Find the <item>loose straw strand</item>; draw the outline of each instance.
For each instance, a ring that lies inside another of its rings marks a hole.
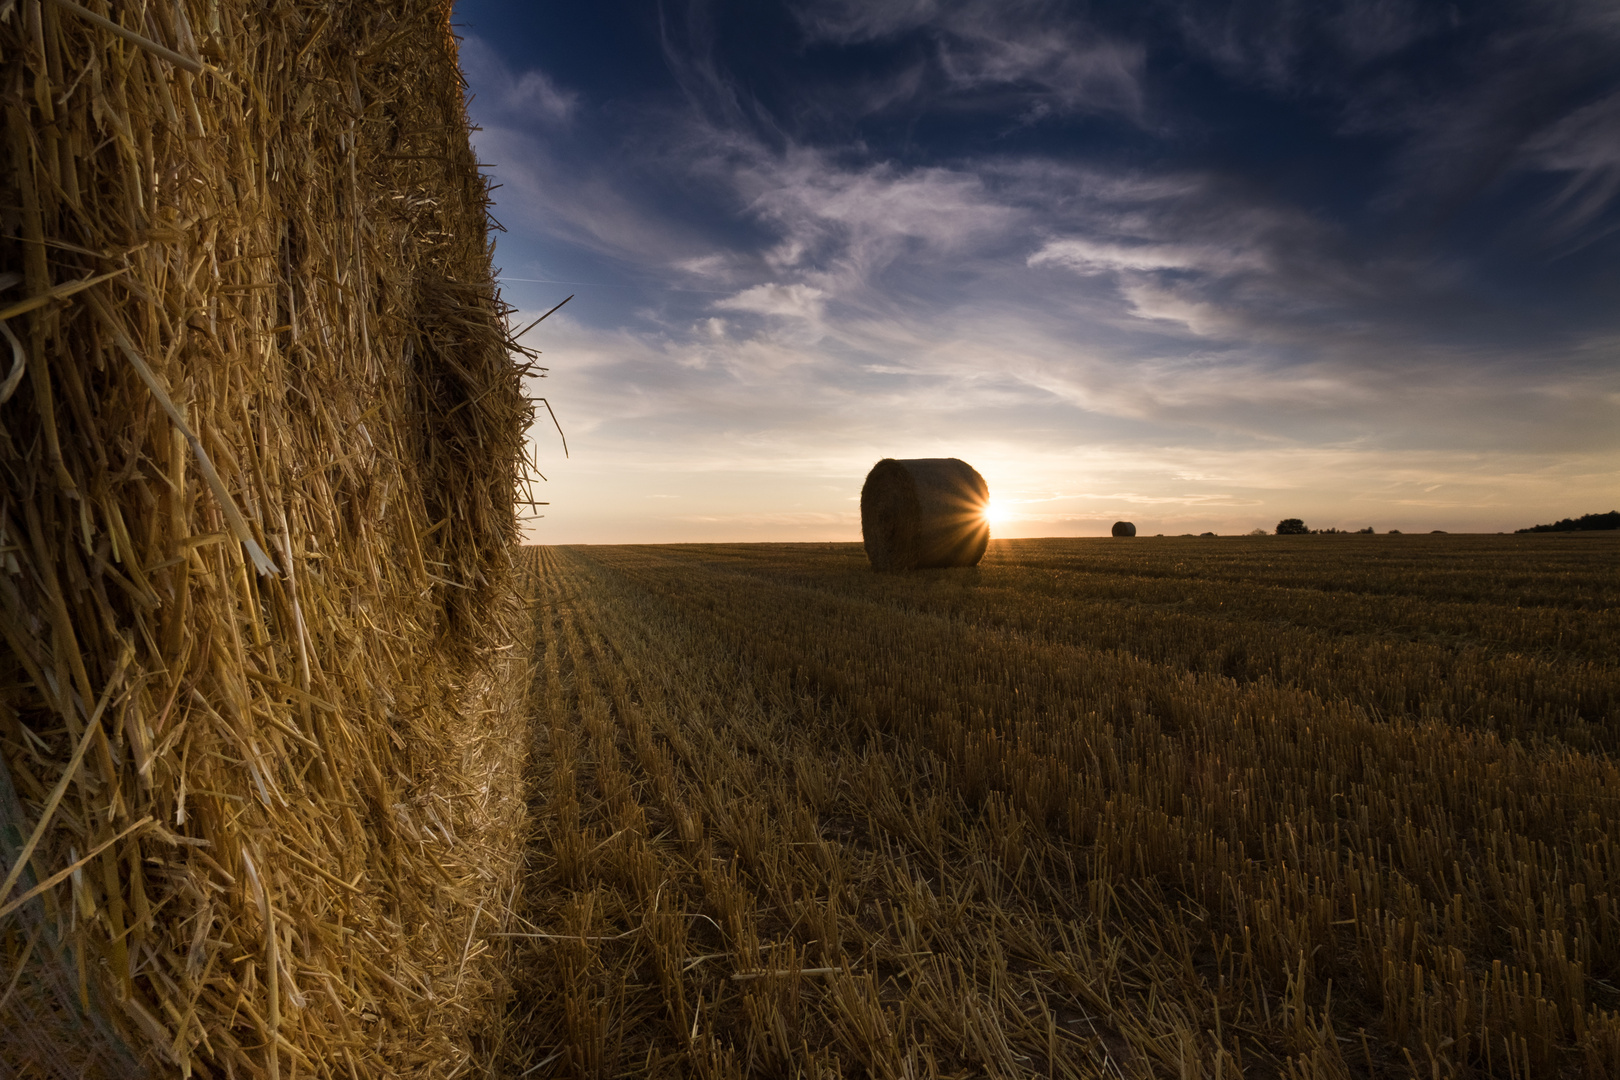
[[[49,0],[58,6],[193,74],[201,74],[206,67],[199,61],[179,53],[86,8],[70,0]]]
[[[277,567],[256,541],[243,516],[230,495],[199,438],[191,429],[183,413],[174,403],[154,372],[135,348],[102,298],[91,292],[90,305],[112,334],[116,343],[163,410],[190,445],[206,482],[217,499],[231,529],[248,553],[259,573],[264,576],[277,577]]]

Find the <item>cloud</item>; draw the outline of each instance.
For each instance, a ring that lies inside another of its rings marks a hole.
[[[1208,270],[1227,272],[1238,269],[1259,269],[1263,265],[1255,253],[1223,247],[1195,247],[1183,245],[1151,243],[1125,244],[1079,238],[1049,241],[1027,259],[1028,266],[1060,266],[1082,273],[1103,273],[1123,271]]]
[[[939,44],[939,61],[951,84],[965,90],[1026,85],[1034,90],[1047,110],[1112,112],[1139,117],[1143,106],[1140,82],[1145,55],[1142,46],[1112,41],[1094,41],[1070,32],[1021,28],[1020,32],[1004,35],[987,32],[982,25],[958,24]]]
[[[819,289],[801,284],[782,285],[771,283],[758,285],[715,303],[716,308],[820,322],[825,294]]]
[[[707,239],[680,218],[664,214],[655,203],[603,167],[604,161],[581,152],[564,138],[539,139],[520,122],[497,112],[481,117],[483,130],[472,136],[480,159],[493,164],[494,177],[503,187],[496,211],[507,227],[620,260],[626,267],[662,262],[674,263],[707,250]]]
[[[572,119],[580,104],[580,93],[561,88],[543,71],[531,68],[515,76],[488,45],[476,35],[468,35],[461,43],[460,58],[463,69],[502,113],[548,124],[566,124]]]
[[[1529,167],[1567,175],[1566,184],[1549,201],[1546,208],[1560,234],[1567,236],[1587,228],[1612,205],[1620,191],[1620,91],[1579,108],[1525,144],[1525,156]],[[1597,240],[1597,234],[1590,232],[1580,239],[1583,245]]]
[[[949,91],[961,97],[964,106],[987,92],[1013,92],[1025,98],[1025,119],[1056,113],[1104,113],[1139,118],[1143,110],[1142,83],[1145,52],[1142,44],[1107,35],[1081,18],[1052,11],[1051,5],[1025,0],[980,0],[943,4],[919,0],[855,3],[845,0],[823,0],[798,6],[795,14],[810,40],[847,44],[890,41],[910,35],[930,42],[933,62]],[[911,94],[879,94],[885,104],[912,99],[927,87],[909,67],[903,73]]]
[[[884,307],[876,282],[892,269],[902,266],[923,271],[951,259],[975,259],[1000,236],[1020,227],[1026,212],[998,201],[977,176],[946,168],[900,169],[888,163],[849,168],[816,151],[797,148],[779,156],[758,147],[747,164],[735,167],[729,175],[745,213],[775,238],[762,255],[774,274],[798,275],[819,301],[839,301],[869,310]]]
[[[811,39],[844,44],[880,40],[924,27],[941,17],[941,5],[935,0],[821,0],[799,5],[794,14]]]
[[[1251,0],[1228,3],[1187,2],[1168,5],[1173,24],[1191,51],[1214,62],[1230,77],[1280,90],[1329,90],[1351,84],[1353,72],[1391,57],[1452,27],[1458,19],[1454,10],[1403,0],[1327,0],[1311,4],[1296,4],[1281,0]]]

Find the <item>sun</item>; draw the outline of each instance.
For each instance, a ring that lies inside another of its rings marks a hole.
[[[983,520],[990,524],[999,524],[1008,520],[1011,515],[1010,511],[1005,507],[992,500],[986,503],[981,513]]]

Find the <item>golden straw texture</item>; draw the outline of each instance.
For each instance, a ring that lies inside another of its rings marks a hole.
[[[517,685],[511,552],[531,368],[513,341],[491,272],[486,184],[473,160],[447,0],[375,4],[182,0],[175,3],[0,1],[5,150],[0,190],[0,823],[0,1076],[448,1076],[481,1069],[499,1040],[505,922],[522,833],[521,741],[502,729]]]

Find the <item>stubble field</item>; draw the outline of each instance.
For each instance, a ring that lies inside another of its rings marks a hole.
[[[506,1060],[512,1075],[1235,1077],[1620,1076],[1620,535],[1531,536],[1343,536],[994,542],[979,569],[875,576],[856,544],[531,548],[535,645],[530,805],[534,838],[522,899]]]

